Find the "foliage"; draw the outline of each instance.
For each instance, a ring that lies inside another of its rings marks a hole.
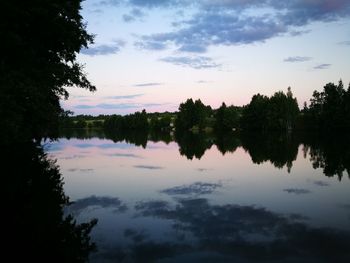
[[[196,100],[195,102],[191,99],[187,99],[186,103],[181,103],[179,107],[179,112],[177,113],[177,117],[175,122],[175,126],[177,130],[188,131],[192,129],[196,126],[197,129],[201,130],[205,128],[206,122],[207,117],[209,117],[211,113],[211,108],[210,106],[206,106],[202,103],[200,99]]]
[[[22,143],[20,144],[10,144],[2,145],[3,157],[1,163],[4,183],[3,192],[5,198],[4,202],[6,214],[3,218],[5,228],[2,232],[2,237],[5,242],[4,252],[10,252],[11,261],[22,261],[20,257],[25,257],[25,261],[32,262],[86,262],[90,252],[94,250],[95,246],[90,239],[89,233],[97,221],[93,220],[88,223],[78,224],[72,216],[64,214],[64,207],[70,203],[63,189],[63,183],[59,168],[54,161],[50,160],[39,145],[32,143]]]
[[[110,130],[135,130],[148,131],[149,126],[148,121],[147,114],[145,110],[141,111],[143,112],[137,112],[133,114],[125,115],[127,116],[114,115],[107,117],[104,122],[104,128]]]
[[[216,110],[215,117],[214,129],[217,131],[232,131],[233,129],[237,129],[239,126],[239,113],[236,107],[232,106],[227,107],[225,103],[221,103],[223,104]]]
[[[299,113],[299,109],[297,101],[293,96],[289,87],[287,94],[286,94],[281,91],[277,92],[271,97],[264,96],[259,94],[253,96],[252,100],[248,105],[244,107],[242,114],[241,123],[241,127],[246,130],[251,130],[262,131],[271,130],[288,131],[292,130],[295,126],[296,120]]]
[[[58,101],[62,98],[68,98],[68,93],[65,87],[74,86],[94,91],[95,87],[88,81],[83,71],[83,66],[76,61],[76,56],[80,49],[92,43],[93,37],[86,32],[80,12],[81,6],[81,0],[73,0],[69,1],[53,0],[49,1],[43,0],[30,1],[15,0],[11,1],[1,1],[0,7],[1,13],[0,19],[1,37],[1,45],[3,52],[0,58],[0,117],[6,129],[1,129],[1,139],[6,140],[26,140],[34,138],[39,139],[43,137],[55,137],[58,125],[58,120],[63,111]]]
[[[317,129],[321,131],[327,131],[345,129],[350,129],[350,83],[347,90],[344,89],[343,83],[340,79],[338,85],[331,83],[326,84],[322,92],[314,91],[313,96],[310,100],[310,107],[304,107],[303,114],[304,121],[306,128],[313,129]]]

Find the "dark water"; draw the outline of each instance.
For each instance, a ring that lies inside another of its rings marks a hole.
[[[312,135],[228,135],[210,136],[187,134],[172,136],[133,134],[106,134],[96,131],[89,132],[72,131],[58,141],[44,145],[51,157],[56,159],[64,178],[64,190],[74,203],[66,208],[66,213],[72,213],[81,223],[97,217],[98,223],[92,230],[92,239],[99,249],[90,256],[91,262],[350,262],[350,179],[350,141],[344,135],[323,137]]]

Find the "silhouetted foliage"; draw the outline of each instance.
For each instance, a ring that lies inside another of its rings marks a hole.
[[[192,99],[188,99],[185,103],[181,103],[179,107],[179,112],[177,113],[177,117],[175,122],[175,126],[177,130],[189,131],[190,130],[196,127],[197,127],[197,129],[201,130],[206,127],[205,126],[208,117],[210,116],[211,112],[211,107],[209,106],[204,105],[198,98],[194,103]]]
[[[289,87],[286,95],[282,92],[276,92],[271,98],[258,94],[253,96],[252,100],[248,105],[244,107],[242,114],[241,123],[241,127],[246,130],[265,131],[269,130],[284,131],[290,131],[295,127],[295,123],[298,116],[299,112],[297,101],[293,96],[290,89]]]
[[[350,83],[349,88],[345,90],[342,82],[341,79],[338,84],[330,83],[326,84],[322,92],[314,91],[313,96],[310,100],[310,107],[305,106],[303,110],[304,125],[310,129],[316,129],[322,132],[334,130],[339,130],[350,129]]]
[[[106,118],[104,122],[104,128],[110,130],[135,130],[146,131],[147,133],[149,126],[148,121],[147,114],[145,110],[141,111],[143,112],[138,112],[124,116],[118,115],[112,115]]]
[[[214,128],[216,132],[223,132],[232,131],[233,129],[237,129],[239,126],[239,113],[236,107],[232,106],[227,107],[225,103],[221,103],[223,104],[216,110],[215,117]]]
[[[2,178],[4,186],[2,190],[5,197],[4,203],[6,214],[2,216],[4,229],[2,233],[4,252],[11,253],[8,258],[15,262],[20,261],[23,256],[27,262],[86,262],[90,252],[96,247],[90,240],[89,234],[96,221],[96,219],[88,223],[78,224],[72,216],[65,216],[63,210],[69,203],[68,197],[64,194],[62,178],[57,165],[44,154],[41,147],[32,143],[20,144],[2,145]]]
[[[94,91],[95,87],[87,80],[81,65],[76,60],[76,56],[82,47],[86,47],[94,39],[86,31],[80,14],[81,0],[62,1],[58,0],[46,1],[42,0],[30,1],[12,0],[14,1],[1,1],[0,8],[1,47],[3,51],[0,60],[0,116],[2,123],[6,129],[1,129],[0,137],[4,140],[25,140],[35,138],[39,139],[43,137],[56,137],[59,117],[63,112],[59,102],[60,98],[68,98],[67,86],[74,86]]]

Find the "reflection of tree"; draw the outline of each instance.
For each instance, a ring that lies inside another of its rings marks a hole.
[[[120,142],[125,140],[128,143],[133,144],[137,146],[141,146],[145,149],[147,144],[148,138],[148,131],[146,130],[138,130],[140,131],[134,130],[106,130],[106,138],[113,140],[113,142]]]
[[[27,144],[4,146],[2,148],[3,154],[2,165],[4,185],[3,190],[7,199],[5,203],[6,205],[6,216],[3,216],[5,228],[10,230],[6,234],[2,236],[11,250],[20,252],[11,254],[11,261],[17,261],[18,258],[25,255],[27,261],[40,262],[85,262],[89,256],[89,252],[94,249],[94,245],[90,240],[89,234],[92,228],[97,223],[94,220],[89,223],[77,224],[72,216],[65,217],[63,213],[63,209],[68,203],[68,197],[64,194],[62,179],[58,168],[53,161],[47,158],[40,146],[29,143]]]
[[[83,139],[90,139],[94,138],[105,139],[106,137],[106,135],[103,129],[62,129],[60,132],[60,136],[68,139],[72,138]]]
[[[194,156],[198,159],[200,159],[204,154],[207,149],[210,149],[213,144],[213,139],[201,133],[185,132],[176,132],[175,135],[175,141],[178,143],[179,147],[179,151],[181,155],[185,155],[187,158],[192,160]]]
[[[167,144],[168,144],[173,141],[173,137],[171,133],[167,131],[163,131],[151,130],[149,134],[149,140],[154,141],[152,142],[157,142],[161,141]]]
[[[309,149],[310,159],[314,168],[322,168],[325,175],[329,177],[334,177],[332,176],[337,175],[339,180],[341,180],[343,176],[344,171],[346,171],[350,179],[350,136],[337,133],[338,134],[328,134],[327,138],[326,136],[305,136],[303,140],[305,145],[306,145],[306,149]]]
[[[231,132],[220,132],[215,134],[215,143],[219,151],[223,154],[224,154],[227,152],[233,153],[241,144],[239,137],[235,134]]]
[[[264,162],[269,161],[277,168],[282,168],[285,166],[287,166],[289,172],[292,166],[292,162],[297,158],[299,144],[294,136],[286,134],[266,134],[264,133],[254,134],[248,133],[250,134],[244,134],[241,136],[242,144],[243,148],[248,151],[252,159],[253,163],[259,164]]]

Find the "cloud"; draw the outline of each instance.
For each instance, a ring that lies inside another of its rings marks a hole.
[[[90,109],[94,108],[107,109],[125,109],[136,108],[137,106],[136,104],[130,103],[111,104],[106,103],[101,103],[103,104],[91,105],[83,105],[85,104],[80,105],[76,105],[75,108],[78,109]]]
[[[299,30],[310,23],[318,21],[326,22],[339,20],[339,19],[350,16],[350,1],[346,0],[322,0],[304,1],[298,0],[290,1],[268,0],[252,0],[248,1],[234,0],[216,0],[212,1],[196,1],[195,7],[198,12],[193,15],[192,18],[175,23],[179,29],[174,31],[167,32],[142,36],[138,45],[148,47],[151,42],[153,47],[157,44],[163,47],[173,43],[180,51],[199,53],[205,53],[208,46],[215,45],[231,45],[248,44],[258,42],[263,42],[269,39],[288,33],[293,36],[297,36],[309,32],[308,30]],[[136,1],[130,1],[130,3],[146,7],[161,7],[176,6],[180,8],[189,4],[188,1]],[[253,10],[257,12],[242,12],[245,10]]]
[[[131,94],[129,95],[112,96],[108,96],[103,98],[110,99],[117,99],[115,100],[124,99],[132,99],[138,97],[144,96],[144,94]]]
[[[125,46],[125,41],[121,40],[116,40],[111,44],[107,44],[97,45],[87,48],[82,49],[80,52],[82,54],[90,56],[107,55],[114,54],[118,52],[119,52],[121,47]]]
[[[327,69],[332,65],[330,64],[320,64],[316,66],[315,65],[314,69]]]
[[[165,43],[154,41],[138,41],[134,43],[134,46],[140,49],[151,50],[165,50],[167,48],[167,44]]]
[[[130,0],[127,2],[131,5],[138,6],[138,7],[155,8],[163,8],[173,6],[177,6],[183,4],[178,0]],[[186,2],[184,1],[182,1],[182,2]]]
[[[186,67],[190,67],[195,69],[216,68],[220,67],[221,65],[214,62],[211,58],[202,56],[197,56],[191,57],[193,56],[181,57],[177,57],[170,56],[159,59],[160,61],[170,63],[172,64]]]
[[[350,46],[350,41],[343,41],[336,43],[339,45],[343,45]]]
[[[104,109],[135,109],[145,107],[154,107],[167,105],[164,103],[147,103],[143,104],[129,103],[116,103],[112,104],[106,103],[102,103],[100,104],[92,105],[88,105],[82,104],[74,106],[74,108],[79,109],[91,109],[95,108]]]
[[[310,30],[292,30],[288,33],[292,36],[294,36],[292,37],[298,36],[309,33],[310,32],[312,31]]]
[[[136,20],[135,17],[132,16],[127,14],[124,14],[122,17],[123,21],[127,23],[130,22],[132,22]]]
[[[145,16],[146,16],[146,14],[138,8],[133,8],[130,12],[129,14],[124,14],[122,17],[124,21],[125,22],[127,23],[132,22],[138,20],[139,20]]]
[[[301,56],[296,56],[292,57],[289,57],[284,59],[283,61],[286,62],[303,62],[312,60],[312,58],[311,57]]]
[[[132,86],[137,87],[144,87],[153,86],[157,86],[162,85],[162,83],[158,83],[154,82],[155,83],[143,83],[135,84]]]
[[[207,83],[211,83],[213,81],[199,80],[195,82],[201,84]]]

